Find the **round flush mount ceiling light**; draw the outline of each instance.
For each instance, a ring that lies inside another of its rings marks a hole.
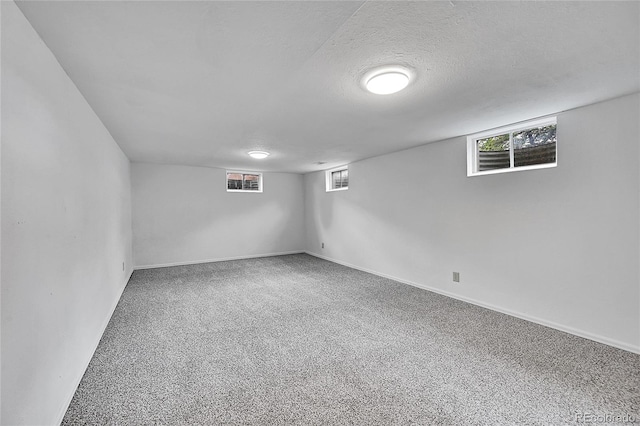
[[[269,152],[261,151],[251,151],[247,153],[249,154],[248,155],[256,159],[263,159],[269,156],[270,154]]]
[[[400,91],[407,87],[411,79],[411,72],[405,68],[400,66],[388,66],[375,69],[365,74],[363,81],[364,86],[369,92],[380,95],[385,95],[395,93]]]

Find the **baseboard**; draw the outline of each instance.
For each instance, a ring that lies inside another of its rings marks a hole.
[[[634,353],[640,354],[640,346],[636,346],[616,340],[550,321],[518,312],[488,303],[455,294],[423,284],[418,283],[406,280],[376,271],[354,265],[312,252],[305,251],[306,254],[348,267],[419,288],[465,302],[515,317],[584,338]]]
[[[208,263],[226,261],[239,260],[257,258],[278,256],[305,253],[303,250],[292,251],[271,253],[252,255],[238,256],[191,261],[176,262],[159,264],[144,265],[136,266],[135,265],[134,270],[139,270],[168,267],[190,265]]]
[[[75,379],[75,385],[72,389],[72,391],[67,397],[58,415],[56,424],[60,425],[65,415],[81,381],[97,349],[103,335],[109,323],[127,285],[134,271],[133,268],[129,273],[128,277],[125,281],[124,284],[120,290],[119,294],[112,306],[109,314],[101,326],[101,330],[93,348],[91,355],[86,361],[80,375]]]

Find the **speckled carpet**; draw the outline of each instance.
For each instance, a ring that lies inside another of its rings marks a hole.
[[[135,271],[65,416],[63,424],[176,425],[252,424],[257,425],[290,424],[421,424],[573,424],[584,416],[626,416],[627,420],[640,419],[640,356],[306,255],[284,256]]]

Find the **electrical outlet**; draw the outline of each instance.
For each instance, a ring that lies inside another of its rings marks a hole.
[[[325,245],[324,246],[324,241],[322,244],[322,248],[324,249]]]
[[[122,270],[125,271],[125,262],[122,262]]]
[[[460,273],[458,272],[453,272],[453,281],[456,282],[460,282]]]

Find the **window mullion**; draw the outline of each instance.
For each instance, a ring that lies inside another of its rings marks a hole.
[[[510,154],[509,152],[510,160],[510,168],[514,168],[515,166],[514,154],[513,139],[513,132],[510,132],[509,135],[509,144]]]
[[[476,139],[474,142],[475,149],[474,150],[474,154],[473,163],[475,168],[474,172],[478,172],[480,169],[479,161],[480,155],[480,149],[478,141],[480,140]]]

